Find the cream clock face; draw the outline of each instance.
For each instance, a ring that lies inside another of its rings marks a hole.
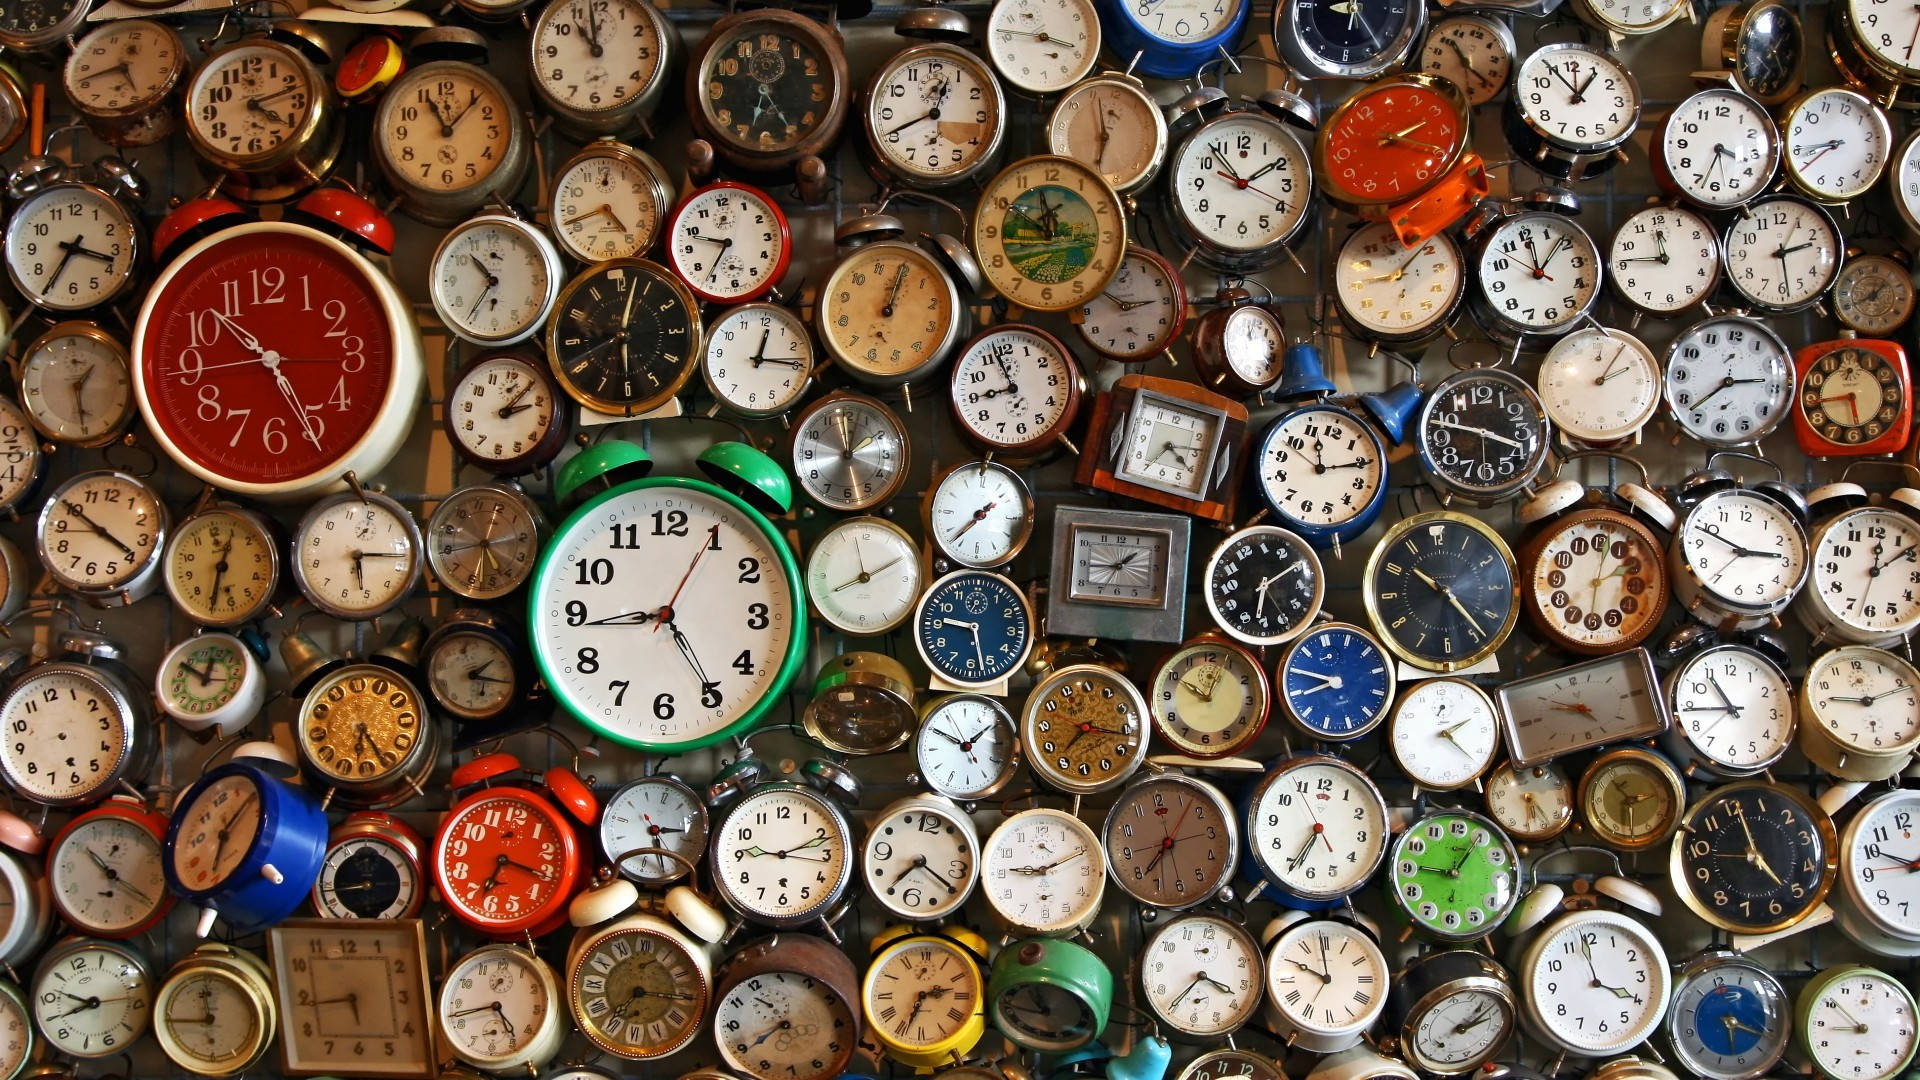
[[[539,1037],[557,1003],[552,999],[550,983],[536,967],[540,962],[514,946],[483,947],[459,961],[447,975],[441,989],[438,1016],[443,1031],[460,1055],[470,1061],[511,1063]]]
[[[905,177],[939,181],[975,170],[998,147],[1004,120],[1004,99],[991,71],[970,53],[958,48],[944,46],[901,54],[880,73],[871,90],[866,121],[872,140],[887,168]]]
[[[906,620],[921,592],[922,576],[918,553],[909,535],[877,518],[858,518],[839,523],[821,536],[808,556],[806,586],[817,610],[827,622],[846,633],[865,636],[884,632]]]
[[[839,1074],[833,1063],[842,1060],[850,1050],[846,1043],[853,1029],[851,1004],[817,979],[796,972],[772,972],[749,979],[717,1002],[712,1019],[718,1048],[732,1069],[755,1080],[822,1080]]]
[[[1216,915],[1186,915],[1168,924],[1147,940],[1142,961],[1142,991],[1152,1011],[1171,1026],[1190,1036],[1217,1037],[1230,1032],[1251,1018],[1262,997],[1262,956],[1244,929]]]
[[[1403,340],[1437,330],[1440,324],[1455,308],[1465,285],[1465,262],[1455,242],[1445,233],[1436,234],[1411,251],[1401,245],[1388,223],[1373,223],[1353,232],[1343,245],[1334,268],[1335,298],[1345,316],[1364,334]]]
[[[262,158],[278,152],[308,124],[320,89],[309,82],[309,69],[293,60],[293,54],[284,46],[249,43],[222,50],[197,71],[188,89],[186,116],[202,145],[225,157],[240,160]]]
[[[416,70],[394,83],[381,107],[388,124],[378,134],[384,154],[397,173],[419,189],[440,193],[463,192],[482,184],[507,157],[513,133],[513,103],[501,97],[498,84],[465,64],[451,64]]]
[[[73,948],[62,948],[50,956],[35,979],[35,1020],[48,1041],[62,1053],[88,1059],[114,1055],[143,1036],[151,1017],[151,977],[143,964],[121,946],[93,942]]]
[[[102,934],[126,932],[149,921],[166,898],[161,843],[149,830],[123,817],[101,815],[77,825],[54,851],[48,865],[49,886],[69,919],[82,931]]]
[[[719,827],[711,846],[714,872],[726,875],[720,889],[733,904],[757,919],[776,921],[798,920],[812,913],[822,914],[840,896],[851,873],[852,853],[843,820],[813,791],[789,785],[757,788],[736,805]]]
[[[1082,925],[1099,907],[1106,879],[1099,839],[1086,824],[1062,812],[1042,809],[1022,812],[1002,823],[989,839],[982,857],[983,890],[992,908],[1012,924],[1039,933],[1061,933]]]
[[[655,18],[644,9],[642,0],[567,0],[544,11],[532,34],[532,70],[552,99],[582,113],[605,113],[625,106],[654,83],[663,53]]]
[[[178,1063],[199,1065],[208,1074],[223,1075],[231,1070],[235,1061],[249,1058],[267,1035],[262,1012],[235,976],[220,971],[198,971],[181,978],[168,980],[155,1002],[156,1026],[165,1028],[172,1040],[169,1049],[189,1059]]]
[[[1390,972],[1383,952],[1367,933],[1354,924],[1326,919],[1309,919],[1292,925],[1275,940],[1265,963],[1267,988],[1275,1009],[1297,1030],[1334,1037],[1365,1030],[1384,1010]]]

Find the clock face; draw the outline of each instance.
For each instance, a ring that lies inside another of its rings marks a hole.
[[[448,426],[456,450],[481,467],[504,474],[514,473],[536,460],[534,456],[548,446],[554,428],[561,418],[561,403],[550,376],[528,357],[508,351],[483,356],[461,371],[447,395]]]
[[[1650,661],[1645,650],[1626,650],[1499,685],[1494,695],[1502,714],[1509,754],[1517,766],[1526,766],[1589,747],[1655,735],[1668,727]]]
[[[752,716],[792,674],[794,648],[805,622],[797,576],[783,543],[756,513],[701,488],[666,484],[623,490],[594,505],[592,517],[579,517],[547,547],[532,590],[539,617],[531,641],[541,669],[569,709],[597,730],[630,745],[682,748],[710,743]],[[635,673],[645,670],[647,678],[636,686]]]
[[[1812,550],[1806,602],[1820,612],[1821,622],[1832,621],[1855,636],[1877,641],[1903,635],[1920,623],[1920,601],[1913,600],[1920,577],[1920,523],[1900,512],[1874,507],[1860,507],[1821,527]]]
[[[1804,581],[1808,571],[1807,541],[1799,524],[1779,502],[1755,492],[1737,489],[1712,492],[1693,508],[1682,521],[1675,551],[1684,567],[1709,594],[1727,605],[1753,609],[1777,608],[1784,605]]]
[[[95,800],[128,768],[132,747],[132,708],[121,692],[99,674],[80,664],[59,663],[37,666],[15,683],[0,704],[0,719],[11,737],[0,745],[0,771],[15,791],[36,802],[52,805],[72,805]]]
[[[1673,186],[1688,199],[1711,210],[1740,206],[1764,190],[1778,166],[1781,150],[1778,132],[1762,105],[1743,93],[1725,86],[1703,90],[1682,101],[1659,131],[1657,149]]]
[[[188,132],[199,151],[220,160],[244,162],[269,158],[292,146],[312,122],[312,112],[322,104],[325,88],[319,85],[312,67],[287,44],[253,39],[217,51],[195,72],[185,96]]]
[[[1802,686],[1812,713],[1806,722],[1820,725],[1829,737],[1845,746],[1869,753],[1885,753],[1911,746],[1920,736],[1920,674],[1893,653],[1866,647],[1845,647],[1826,653],[1811,664]]]
[[[1627,915],[1602,911],[1564,915],[1540,932],[1528,948],[1519,974],[1522,990],[1550,1043],[1573,1052],[1596,1056],[1621,1052],[1641,1042],[1659,1024],[1668,1004],[1670,979],[1666,956],[1658,939],[1643,925]],[[1559,1014],[1558,1004],[1567,1004],[1567,1014]]]
[[[334,844],[327,851],[315,889],[314,910],[324,917],[339,919],[402,919],[417,911],[422,898],[418,864],[413,857],[382,836],[358,835]]]
[[[730,303],[752,299],[775,287],[786,268],[790,252],[787,220],[775,202],[762,191],[723,180],[693,192],[676,210],[666,233],[667,257],[675,272],[701,297],[713,302]]]
[[[1311,0],[1289,5],[1275,18],[1275,35],[1290,34],[1322,77],[1365,78],[1397,63],[1424,22],[1424,8],[1401,0],[1356,0],[1350,5]]]
[[[1029,654],[1033,632],[1032,611],[1024,594],[1003,576],[977,571],[956,571],[934,582],[920,600],[914,619],[916,643],[922,658],[935,673],[956,684],[971,686],[991,685],[1010,676]]]
[[[877,818],[865,841],[862,863],[867,892],[886,912],[916,922],[941,918],[960,908],[971,894],[978,872],[978,845],[970,824],[957,813],[935,805],[936,800],[912,804]]]
[[[1500,647],[1510,632],[1519,610],[1513,557],[1497,534],[1467,517],[1437,510],[1398,522],[1369,557],[1365,598],[1372,623],[1388,648],[1404,661],[1432,670],[1451,670],[1470,666]]]
[[[1128,415],[1114,471],[1120,479],[1193,500],[1201,498],[1212,488],[1213,462],[1219,447],[1223,418],[1219,412],[1141,390],[1136,393]]]
[[[1720,270],[1718,238],[1710,222],[1694,212],[1679,207],[1655,206],[1637,212],[1624,222],[1615,234],[1608,264],[1609,280],[1629,303],[1654,315],[1668,315],[1704,301],[1718,282]]]
[[[1003,94],[991,71],[975,55],[956,46],[936,43],[908,49],[891,58],[877,71],[869,89],[866,120],[869,142],[886,170],[910,180],[945,184],[978,170],[998,148],[1005,122]]]
[[[1420,70],[1450,79],[1465,93],[1470,104],[1477,106],[1495,99],[1509,81],[1514,61],[1514,46],[1511,31],[1496,19],[1480,15],[1457,15],[1434,21],[1417,56]]]
[[[1804,63],[1804,31],[1798,16],[1791,7],[1781,4],[1758,4],[1741,19],[1736,44],[1735,73],[1746,91],[1766,104],[1777,105],[1798,88],[1801,82]]]
[[[1262,991],[1262,952],[1246,931],[1228,919],[1209,914],[1195,914],[1172,920],[1153,933],[1143,948],[1141,989],[1148,1005],[1159,1018],[1182,1033],[1197,1037],[1220,1037],[1232,1032],[1250,1019],[1260,1003]]]
[[[888,385],[919,377],[944,355],[962,320],[960,295],[944,270],[920,247],[896,241],[881,241],[856,250],[835,266],[820,294],[817,324],[827,351],[858,378]]]
[[[253,615],[270,599],[279,576],[278,556],[274,539],[251,517],[239,511],[214,507],[186,519],[171,538],[166,551],[166,585],[176,603],[199,622],[214,625],[232,625]]]
[[[1361,770],[1336,758],[1315,755],[1296,759],[1281,771],[1271,773],[1256,789],[1247,813],[1247,846],[1265,877],[1290,893],[1315,901],[1335,899],[1350,894],[1368,881],[1384,856],[1389,838],[1384,801],[1379,791]]]
[[[1157,174],[1166,153],[1168,137],[1165,120],[1156,101],[1140,83],[1124,79],[1094,77],[1077,83],[1062,93],[1048,122],[1048,145],[1051,152],[1092,166],[1119,192],[1130,193],[1144,186]],[[1162,0],[1176,5],[1181,0]]]
[[[941,477],[928,499],[928,536],[946,559],[965,567],[1001,566],[1010,561],[1030,537],[1034,516],[1031,496],[1021,475],[1003,465],[985,461],[957,466]]]
[[[1677,16],[1680,5],[1673,0],[1595,0],[1593,10],[1600,21],[1630,33],[1646,33],[1664,26]]]
[[[694,297],[666,268],[641,258],[598,263],[581,272],[562,291],[547,331],[548,355],[555,374],[573,397],[597,411],[629,416],[650,411],[675,396],[692,374],[701,337],[701,321]]]
[[[755,921],[789,925],[824,916],[844,893],[853,873],[853,855],[845,819],[817,793],[791,784],[765,785],[752,791],[730,811],[712,837],[709,856],[719,893],[734,908]]]
[[[622,855],[640,848],[661,848],[681,855],[696,864],[707,844],[708,817],[704,803],[688,786],[671,777],[655,776],[631,780],[605,802],[598,828],[602,852],[610,863],[617,860],[621,873],[638,882],[654,884],[677,880],[689,872],[682,864],[658,854]]]
[[[161,841],[150,829],[129,819],[111,814],[96,814],[76,823],[57,843],[48,860],[48,885],[62,917],[80,933],[115,937],[133,932],[150,923],[169,900],[163,873]]]
[[[770,972],[747,979],[716,1002],[713,1020],[717,1047],[731,1069],[754,1080],[821,1080],[838,1075],[854,1048],[853,1003],[844,1000],[824,982],[796,972]]]
[[[139,239],[137,224],[127,209],[103,190],[87,185],[56,183],[24,198],[14,209],[5,228],[5,259],[9,275],[22,297],[39,306],[58,312],[80,311],[106,303],[122,292],[132,280]]]
[[[1656,631],[1667,608],[1668,590],[1664,552],[1656,536],[1636,519],[1624,513],[1602,509],[1576,512],[1553,522],[1530,543],[1523,572],[1528,613],[1551,640],[1579,653],[1605,653],[1639,644]]]
[[[757,17],[733,23],[711,43],[692,85],[705,121],[721,138],[747,154],[772,155],[790,151],[818,135],[831,120],[837,130],[845,63],[822,50],[830,44],[819,31],[803,32],[801,27],[782,19]]]
[[[1840,855],[1843,884],[1849,903],[1878,929],[1909,939],[1920,937],[1920,879],[1909,869],[1920,857],[1920,794],[1910,789],[1896,789],[1880,795],[1865,805],[1848,827]]]
[[[303,518],[294,540],[293,576],[303,592],[315,605],[353,617],[371,617],[395,606],[411,592],[421,573],[420,534],[409,510],[383,496],[346,493],[316,503]]]
[[[1835,86],[1811,92],[1797,101],[1780,123],[1788,176],[1815,198],[1843,200],[1858,196],[1879,181],[1892,148],[1887,117],[1861,93]]]
[[[1486,802],[1489,813],[1511,836],[1528,841],[1541,841],[1559,834],[1571,820],[1573,794],[1571,782],[1555,765],[1544,763],[1522,767],[1503,762],[1489,777],[1486,786]]]
[[[49,441],[92,447],[112,440],[130,420],[134,407],[128,357],[122,345],[90,324],[66,323],[45,335],[29,346],[21,362],[19,393],[30,421]]]
[[[517,1061],[553,1022],[552,980],[542,961],[520,946],[492,945],[477,950],[460,959],[447,974],[440,991],[438,1014],[440,1026],[458,1055],[470,1061],[505,1065]]]
[[[1492,701],[1477,686],[1459,679],[1429,679],[1410,685],[1391,716],[1389,739],[1392,753],[1404,772],[1419,785],[1436,790],[1455,790],[1473,782],[1488,768],[1499,745],[1499,724]]]
[[[984,846],[982,858],[982,891],[991,908],[1009,923],[1028,932],[1059,935],[1085,924],[1098,911],[1106,879],[1100,840],[1085,823],[1059,810],[1035,809],[1018,813],[999,824]]]
[[[538,556],[543,527],[526,498],[498,484],[479,484],[454,491],[442,499],[429,520],[424,538],[428,560],[441,584],[461,596],[476,600],[497,599],[517,590],[532,573]]]
[[[1132,774],[1144,760],[1148,743],[1147,708],[1141,692],[1125,677],[1100,665],[1086,664],[1062,668],[1034,686],[1023,709],[1022,738],[1038,776],[1054,788],[1074,794],[1088,794],[1111,789]]]
[[[1152,685],[1151,705],[1154,727],[1161,740],[1187,756],[1209,758],[1234,754],[1249,744],[1264,727],[1270,707],[1269,685],[1262,662],[1248,650],[1218,638],[1203,639],[1182,647],[1159,666]]]
[[[296,919],[268,931],[276,994],[283,1016],[292,1020],[281,1040],[290,1069],[338,1069],[369,1077],[416,1077],[434,1071],[438,1056],[431,1025],[423,930],[418,922],[364,923]]]
[[[1312,405],[1280,415],[1263,436],[1258,453],[1256,481],[1269,506],[1294,526],[1313,532],[1332,530],[1334,535],[1350,538],[1362,519],[1369,521],[1380,505],[1387,470],[1385,448],[1374,429],[1348,410],[1331,406]]]
[[[914,746],[915,764],[924,782],[935,791],[952,799],[973,801],[994,793],[1010,776],[1019,758],[1019,736],[1011,717],[997,700],[983,695],[959,694],[940,698],[925,714]]]
[[[457,193],[480,189],[507,158],[515,132],[515,105],[500,83],[473,65],[456,61],[438,61],[412,69],[395,81],[381,100],[376,126],[377,150],[397,181],[416,189],[436,193]]]
[[[1298,233],[1311,200],[1312,188],[1309,158],[1297,137],[1278,121],[1258,111],[1232,112],[1206,122],[1181,144],[1173,161],[1174,215],[1207,245],[1228,253],[1249,254],[1276,248]]]
[[[1684,784],[1663,760],[1637,748],[1627,748],[1597,757],[1581,779],[1581,808],[1586,826],[1601,843],[1622,850],[1643,850],[1666,838],[1681,818],[1685,800]]]
[[[447,234],[436,251],[430,269],[431,298],[444,323],[464,339],[483,345],[518,342],[534,334],[547,318],[560,285],[558,256],[544,233],[509,216],[489,214],[466,222]]]
[[[1611,54],[1583,44],[1569,43],[1545,46],[1527,57],[1516,74],[1515,99],[1521,118],[1536,132],[1557,144],[1589,152],[1620,143],[1632,133],[1640,117],[1640,97],[1637,82],[1623,64]]]
[[[704,969],[677,939],[648,927],[629,927],[602,934],[572,959],[569,1004],[579,1028],[597,1047],[625,1058],[647,1060],[663,1056],[684,1047],[700,1030],[708,1007],[709,985]]]
[[[417,691],[396,673],[377,665],[355,664],[330,674],[308,691],[298,721],[297,746],[314,771],[335,784],[376,784],[408,773],[421,739],[432,739],[431,729],[423,730],[424,704]]]
[[[201,970],[166,980],[155,1001],[155,1025],[169,1033],[164,1047],[178,1065],[201,1067],[209,1076],[231,1071],[236,1062],[250,1061],[270,1037],[271,1019],[264,1015],[251,988],[229,972]]]
[[[1080,311],[1081,319],[1075,326],[1086,344],[1103,355],[1126,361],[1146,360],[1165,351],[1178,336],[1186,321],[1187,300],[1177,271],[1157,253],[1131,245],[1112,282],[1097,296],[1087,301]]]
[[[1233,308],[1227,313],[1220,332],[1219,350],[1224,369],[1242,384],[1262,391],[1280,379],[1285,334],[1279,318],[1264,306],[1250,304]]]
[[[1419,931],[1446,941],[1474,941],[1488,934],[1502,922],[1519,900],[1519,858],[1510,841],[1494,822],[1465,811],[1441,811],[1413,824],[1396,839],[1390,858],[1390,881],[1398,910],[1410,919]]]
[[[39,442],[24,416],[13,402],[0,399],[0,508],[17,506],[34,487],[41,476],[43,460]]]
[[[1465,100],[1451,83],[1397,77],[1350,98],[1318,137],[1317,149],[1325,166],[1320,178],[1332,197],[1352,205],[1377,206],[1401,202],[1432,186],[1449,172],[1469,139]],[[1315,4],[1310,14],[1294,9],[1301,23],[1318,27],[1350,20],[1326,18],[1333,9]],[[1375,9],[1395,9],[1404,19],[1408,5],[1375,1]],[[1377,41],[1375,28],[1362,26],[1364,44]]]
[[[1343,317],[1362,334],[1385,341],[1412,341],[1438,330],[1457,308],[1466,283],[1463,257],[1453,239],[1447,233],[1436,233],[1410,252],[1401,245],[1389,222],[1365,225],[1346,238],[1333,269],[1334,298]]]
[[[776,303],[742,305],[728,310],[708,329],[702,359],[702,376],[717,400],[732,411],[751,417],[777,415],[793,407],[809,387],[815,362],[812,336],[798,314]]]
[[[1791,1026],[1785,992],[1778,980],[1765,967],[1740,957],[1724,954],[1695,966],[1685,965],[1674,987],[1667,1028],[1675,1052],[1690,1071],[1709,1080],[1743,1080],[1762,1073],[1776,1063],[1786,1050]]]
[[[1875,351],[1843,345],[1817,357],[1801,374],[1798,406],[1808,427],[1822,440],[1842,447],[1870,443],[1886,435],[1900,415],[1902,403],[1908,392],[1901,375],[1887,357]]]
[[[401,357],[385,304],[364,263],[350,257],[344,247],[306,230],[233,231],[187,260],[173,263],[148,300],[136,355],[141,411],[172,454],[231,484],[287,485],[320,473],[337,478],[339,465],[370,435],[399,382]]]
[[[1296,534],[1276,526],[1253,525],[1230,536],[1210,556],[1205,574],[1207,606],[1216,623],[1233,637],[1248,644],[1263,646],[1287,642],[1305,630],[1320,607],[1326,586],[1319,560],[1307,543]]]
[[[1035,328],[1003,324],[973,339],[954,360],[951,376],[951,402],[963,432],[983,447],[1013,453],[1040,448],[1052,442],[1071,424],[1079,405],[1081,376],[1067,348],[1053,336]]]
[[[911,537],[895,526],[876,518],[855,518],[838,523],[820,536],[809,556],[806,571],[808,594],[822,618],[843,632],[856,635],[873,635],[892,629],[908,617],[921,592],[923,580],[918,552]]]
[[[1658,361],[1644,343],[1625,331],[1583,328],[1561,338],[1542,362],[1538,378],[1540,400],[1553,424],[1571,439],[1593,444],[1607,444],[1632,438],[1652,416],[1660,402],[1661,379]]]
[[[928,1051],[952,1042],[980,1014],[983,987],[978,968],[957,943],[939,937],[915,936],[888,945],[877,953],[862,985],[862,1007],[869,1024],[887,1043],[913,1051]]]
[[[244,775],[226,775],[199,789],[185,806],[175,812],[170,855],[174,879],[186,889],[199,893],[211,892],[234,872],[252,849],[262,819],[258,791],[253,781]]]
[[[1067,587],[1072,599],[1087,603],[1158,607],[1166,604],[1170,563],[1175,556],[1172,534],[1165,530],[1091,524],[1073,524],[1067,546],[1070,563]]]
[[[1830,217],[1817,206],[1788,195],[1766,197],[1748,205],[1728,228],[1723,244],[1728,283],[1748,302],[1766,312],[1794,311],[1812,304],[1829,288],[1837,273],[1843,256],[1838,233]]]
[[[52,951],[44,960],[33,981],[35,1022],[54,1049],[76,1058],[89,1059],[113,1056],[143,1036],[151,1019],[152,980],[144,962],[123,946],[76,939],[77,944]]]
[[[150,487],[130,476],[108,470],[77,475],[54,490],[42,507],[36,525],[37,549],[55,580],[67,588],[91,592],[113,592],[132,587],[161,554],[168,522],[167,510]]]
[[[1225,798],[1215,789],[1179,776],[1151,776],[1125,789],[1109,812],[1103,829],[1108,864],[1116,882],[1132,897],[1152,907],[1177,910],[1191,907],[1216,895],[1226,883],[1237,861],[1237,836]]]
[[[892,410],[872,398],[842,395],[826,398],[811,406],[796,423],[792,446],[793,472],[802,489],[826,508],[843,511],[865,510],[888,501],[905,483],[910,439],[904,426]]]
[[[664,185],[658,178],[658,171],[636,152],[619,152],[609,149],[596,153],[589,150],[564,167],[554,181],[552,216],[556,241],[576,258],[586,263],[638,256],[649,249],[669,211]]]
[[[1834,827],[1825,812],[1792,790],[1762,781],[1747,781],[1718,788],[1688,810],[1673,850],[1673,879],[1684,884],[1683,899],[1712,924],[1743,933],[1763,933],[1798,923],[1823,901],[1835,878],[1838,856]]]
[[[1511,1034],[1513,1021],[1511,997],[1483,987],[1468,986],[1450,991],[1406,1022],[1412,1038],[1406,1052],[1431,1068],[1452,1075],[1471,1070],[1494,1055]]]
[[[1895,333],[1913,315],[1916,299],[1915,286],[1909,271],[1899,260],[1887,255],[1867,254],[1857,256],[1847,262],[1836,280],[1832,296],[1836,319],[1848,327],[1868,336],[1886,337]]]
[[[1509,373],[1493,369],[1476,369],[1451,375],[1430,393],[1421,411],[1416,436],[1424,467],[1436,480],[1448,488],[1481,498],[1507,497],[1531,480],[1543,465],[1548,451],[1548,423],[1541,401],[1523,381]]]
[[[1386,959],[1370,934],[1356,924],[1330,919],[1307,919],[1292,925],[1275,939],[1266,960],[1266,983],[1270,1003],[1288,1025],[1305,1033],[1323,1036],[1342,1036],[1365,1031],[1384,1010],[1390,973]]]
[[[1006,167],[985,186],[974,214],[971,243],[988,284],[1011,304],[1037,311],[1063,311],[1080,306],[1109,286],[1125,254],[1127,235],[1124,208],[1114,190],[1097,170],[1072,158],[1045,155],[1028,158]]]
[[[1377,726],[1391,707],[1396,679],[1382,647],[1369,633],[1351,624],[1335,623],[1311,629],[1291,646],[1279,665],[1277,676],[1283,701],[1293,720],[1321,739],[1342,740],[1358,737]]]
[[[1097,11],[1088,0],[1004,0],[995,4],[988,16],[985,40],[987,54],[1004,79],[1035,95],[1060,92],[1081,81],[1093,67],[1099,51],[1100,37]]]
[[[523,794],[482,792],[463,801],[440,827],[434,871],[443,897],[454,913],[473,926],[506,933],[541,924],[565,904],[578,871],[578,858],[571,828],[548,803]]]
[[[1898,1075],[1913,1058],[1920,1031],[1913,994],[1897,979],[1876,969],[1854,966],[1812,985],[1801,996],[1798,1010],[1804,1019],[1797,1025],[1815,1068],[1826,1077],[1877,1080]]]
[[[1549,334],[1567,331],[1590,310],[1598,294],[1602,262],[1593,240],[1581,227],[1558,213],[1539,211],[1512,216],[1496,226],[1479,251],[1475,284],[1498,326],[1521,332]]]
[[[1218,36],[1227,28],[1236,25],[1241,16],[1245,0],[1164,0],[1143,13],[1137,9],[1132,12],[1138,25],[1155,40],[1173,45],[1202,42]]]
[[[1674,418],[1691,437],[1712,446],[1736,446],[1756,442],[1774,429],[1787,414],[1794,391],[1791,357],[1784,342],[1762,322],[1742,316],[1716,315],[1681,331],[1670,347],[1666,367],[1665,396]]]
[[[531,70],[544,95],[570,110],[590,114],[619,114],[654,86],[660,77],[663,48],[660,20],[642,0],[560,0],[543,10],[533,29]]]
[[[1793,738],[1795,727],[1793,689],[1783,673],[1763,655],[1739,644],[1717,645],[1690,658],[1669,677],[1668,693],[1673,725],[1692,748],[1714,768],[1736,775],[1751,773],[1781,758]]]

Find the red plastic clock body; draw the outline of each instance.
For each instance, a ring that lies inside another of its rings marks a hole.
[[[1796,396],[1792,412],[1795,437],[1804,454],[1821,457],[1874,455],[1899,452],[1908,445],[1913,419],[1913,387],[1904,348],[1888,340],[1845,337],[1807,345],[1795,354]]]
[[[774,199],[759,188],[722,179],[692,191],[675,210],[666,233],[667,258],[673,272],[704,302],[733,304],[757,299],[772,290],[785,274],[791,257],[791,235],[788,221]],[[742,267],[761,268],[759,279],[739,275]]]
[[[1471,149],[1470,108],[1463,93],[1450,80],[1422,73],[1385,78],[1360,90],[1334,111],[1316,135],[1315,173],[1329,201],[1365,219],[1391,222],[1403,243],[1411,247],[1462,217],[1489,190],[1484,163]]]
[[[544,935],[566,921],[568,904],[582,877],[582,851],[573,827],[559,807],[532,789],[509,785],[487,787],[467,795],[449,813],[437,833],[433,851],[435,881],[447,906],[460,920],[481,933],[500,938]]]
[[[50,882],[56,874],[52,863],[60,856],[69,835],[89,822],[102,818],[112,818],[128,822],[152,835],[156,851],[163,850],[168,823],[166,815],[150,808],[138,799],[123,795],[114,795],[96,806],[70,819],[54,836],[46,847],[47,875]],[[169,892],[146,920],[113,933],[98,930],[88,931],[96,936],[120,939],[133,937],[143,933],[164,919],[174,904],[174,897]],[[54,892],[55,910],[60,910],[59,894]],[[68,919],[67,913],[62,909],[61,918]]]

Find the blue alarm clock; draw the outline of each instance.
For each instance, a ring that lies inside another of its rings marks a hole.
[[[1191,79],[1202,64],[1224,53],[1235,54],[1252,5],[1250,0],[1096,0],[1102,33],[1109,50],[1134,73],[1164,78]]]
[[[320,873],[328,838],[328,821],[317,797],[251,761],[233,761],[208,771],[181,796],[165,836],[163,868],[169,890],[186,901],[203,907],[197,933],[206,937],[216,917],[223,918],[236,934],[245,934],[281,922],[305,901]]]
[[[1283,656],[1278,667],[1278,688],[1286,714],[1297,727],[1318,740],[1347,741],[1369,733],[1388,716],[1394,699],[1396,680],[1389,656],[1370,632],[1351,623],[1334,622],[1319,625],[1297,639]]]
[[[1256,492],[1281,523],[1316,547],[1336,547],[1365,533],[1378,519],[1386,501],[1388,468],[1385,445],[1373,426],[1348,409],[1316,401],[1278,415],[1259,439],[1258,452],[1249,470]]]
[[[1031,651],[1033,635],[1033,612],[1026,596],[1018,586],[1002,575],[980,570],[958,570],[933,581],[917,603],[912,620],[915,643],[921,657],[933,674],[952,688],[971,690],[1000,684],[1018,669]]]

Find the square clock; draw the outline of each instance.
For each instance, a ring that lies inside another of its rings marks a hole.
[[[1080,507],[1057,507],[1054,514],[1046,629],[1047,634],[1165,642],[1184,641],[1184,615],[1191,518],[1181,515]]]
[[[273,926],[268,933],[268,952],[280,1017],[284,1072],[293,1076],[329,1075],[430,1080],[438,1075],[423,925],[419,919],[379,920],[295,919]]]

